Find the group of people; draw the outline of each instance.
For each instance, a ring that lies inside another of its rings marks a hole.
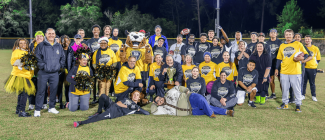
[[[27,97],[29,101],[29,109],[33,110],[35,105],[34,117],[41,117],[40,109],[47,109],[47,97],[49,91],[49,113],[59,114],[55,107],[57,95],[61,109],[67,108],[71,111],[82,110],[88,110],[91,91],[78,90],[75,86],[78,84],[75,80],[76,75],[80,73],[93,76],[97,65],[105,65],[115,67],[118,73],[114,80],[108,79],[96,79],[94,83],[92,104],[98,103],[98,111],[87,120],[74,122],[74,127],[84,124],[90,123],[105,119],[110,119],[130,114],[141,114],[150,115],[148,111],[142,109],[138,104],[141,91],[150,97],[148,101],[152,102],[151,113],[155,115],[167,114],[180,116],[189,115],[206,115],[214,119],[216,114],[234,116],[234,106],[243,104],[247,95],[249,106],[256,108],[255,104],[264,105],[267,99],[275,99],[275,76],[279,79],[282,92],[282,104],[276,109],[288,109],[288,102],[296,103],[296,112],[301,112],[301,100],[305,99],[306,85],[309,80],[313,100],[316,101],[315,80],[318,64],[321,58],[319,49],[312,44],[312,38],[309,34],[305,36],[305,45],[301,44],[302,35],[298,33],[294,34],[293,30],[288,29],[284,32],[285,43],[277,38],[277,29],[272,29],[269,34],[270,39],[265,42],[265,34],[253,32],[250,35],[252,42],[248,44],[242,40],[241,32],[235,32],[235,41],[230,41],[222,27],[218,26],[222,34],[220,38],[215,37],[214,31],[210,29],[207,33],[200,33],[200,41],[195,41],[195,34],[181,32],[176,38],[177,42],[169,47],[166,37],[161,34],[162,29],[158,24],[155,28],[155,34],[147,38],[146,45],[150,46],[154,60],[149,64],[140,63],[140,58],[132,53],[126,55],[128,60],[124,64],[121,56],[124,52],[120,49],[123,43],[118,37],[119,29],[107,25],[103,27],[104,36],[100,37],[101,27],[95,24],[92,28],[93,37],[87,41],[84,39],[85,33],[83,29],[79,29],[72,42],[67,35],[57,36],[53,28],[48,28],[45,34],[41,31],[36,32],[34,41],[30,45],[26,39],[19,39],[15,42],[11,59],[12,71],[10,76],[5,85],[6,92],[17,93],[18,97],[16,112],[21,117],[31,117],[29,113],[25,112]],[[37,59],[37,70],[26,70],[20,60],[27,52],[35,55]],[[175,88],[166,90],[166,79],[174,81]],[[170,67],[175,69],[173,78],[168,76],[167,71]],[[91,53],[84,53],[76,54],[80,48],[89,49]],[[63,90],[66,100],[65,105],[62,100]],[[116,96],[115,102],[108,96]],[[272,92],[269,96],[268,89],[270,85]],[[145,30],[140,30],[139,33],[145,34]],[[183,43],[183,36],[187,37]],[[105,112],[101,113],[104,108]]]

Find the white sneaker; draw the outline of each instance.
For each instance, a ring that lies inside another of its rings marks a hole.
[[[33,105],[29,105],[29,109],[27,110],[33,110],[34,108],[34,106]]]
[[[60,112],[58,111],[54,108],[52,108],[48,110],[49,113],[58,114]]]
[[[305,98],[305,96],[302,96],[302,100],[306,99]]]
[[[47,109],[47,104],[43,104],[42,109]]]
[[[316,102],[317,102],[317,98],[314,96],[312,96],[312,100]]]
[[[40,117],[41,116],[40,111],[36,111],[35,109],[34,113],[34,117]]]

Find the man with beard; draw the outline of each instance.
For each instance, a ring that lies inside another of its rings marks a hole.
[[[110,25],[105,25],[103,29],[104,33],[104,36],[102,37],[107,37],[109,40],[111,38],[111,34],[112,28]]]
[[[274,75],[276,64],[276,55],[277,57],[279,47],[282,43],[283,42],[279,39],[277,37],[278,34],[276,29],[271,29],[269,34],[270,38],[266,43],[266,47],[270,48],[272,65],[271,67],[270,76],[271,78],[270,85],[272,93],[270,97],[267,98],[270,99],[274,99],[276,98],[275,91],[275,85],[274,81],[275,79]],[[280,79],[279,80],[280,82]]]
[[[248,49],[252,52],[253,52],[256,46],[257,40],[257,36],[259,35],[255,32],[251,32],[251,36],[250,34],[251,40],[251,44],[250,42],[247,46],[247,50]]]
[[[231,42],[232,46],[231,45],[232,50],[231,55],[231,62],[234,62],[235,58],[235,54],[237,53],[239,45],[239,41],[242,41],[242,33],[239,31],[238,30],[235,34],[235,40]],[[245,41],[245,43],[245,48],[247,45]]]
[[[181,64],[182,64],[181,52],[182,46],[183,48],[185,44],[181,41],[183,41],[183,36],[180,34],[179,34],[176,39],[177,41],[177,43],[176,43],[171,46],[170,51],[173,51],[173,54],[172,54],[175,61]]]
[[[186,37],[186,44],[182,47],[181,51],[182,61],[185,62],[185,55],[189,54],[193,58],[193,62],[195,65],[195,61],[194,58],[196,53],[196,49],[193,43],[194,43],[195,39],[195,35],[193,34],[188,34]]]
[[[182,82],[183,74],[181,64],[178,64],[180,63],[174,61],[172,55],[167,55],[166,58],[166,64],[162,65],[161,70],[161,72],[159,76],[159,81],[165,81],[166,77],[169,78],[173,78],[175,82],[175,86],[179,86]],[[172,68],[176,69],[176,71],[174,75],[174,77],[168,77],[167,72],[167,68]]]
[[[155,34],[153,35],[149,38],[149,42],[148,42],[151,46],[155,46],[158,45],[158,39],[160,38],[164,38],[164,42],[163,45],[166,49],[167,53],[168,51],[168,43],[167,38],[163,35],[161,33],[162,29],[160,25],[157,25],[155,28]]]
[[[125,98],[128,98],[130,93],[136,90],[141,91],[142,91],[143,86],[141,78],[140,69],[136,66],[135,65],[136,61],[136,57],[135,56],[131,56],[128,58],[128,62],[124,63],[121,68],[115,81],[115,93],[116,97],[117,97],[115,102],[121,101]]]

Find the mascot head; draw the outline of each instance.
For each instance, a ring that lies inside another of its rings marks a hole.
[[[146,36],[149,36],[150,33],[149,32],[145,34],[146,33],[140,32],[128,32],[126,29],[125,33],[127,36],[127,38],[125,44],[128,48],[129,47],[136,49],[139,49],[144,48],[147,42],[146,40]]]

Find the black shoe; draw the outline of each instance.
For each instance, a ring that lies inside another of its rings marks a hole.
[[[270,94],[272,95],[268,98],[271,99],[276,99],[276,95],[274,94]]]
[[[253,103],[255,102],[250,102],[252,103],[248,103],[248,105],[254,108],[256,108],[255,104]]]
[[[295,112],[302,112],[300,108],[300,106],[296,106]]]
[[[93,104],[99,103],[98,102],[98,100],[94,100],[90,103]]]
[[[21,117],[30,117],[32,116],[28,113],[24,111],[20,111],[22,112],[19,112],[18,116]]]
[[[150,102],[153,102],[153,96],[150,96]]]
[[[93,115],[88,117],[88,119],[92,118],[99,115],[101,113],[96,113]]]
[[[60,109],[65,109],[67,107],[64,105],[60,105]]]
[[[15,110],[17,111],[14,113],[19,114],[19,110]]]

